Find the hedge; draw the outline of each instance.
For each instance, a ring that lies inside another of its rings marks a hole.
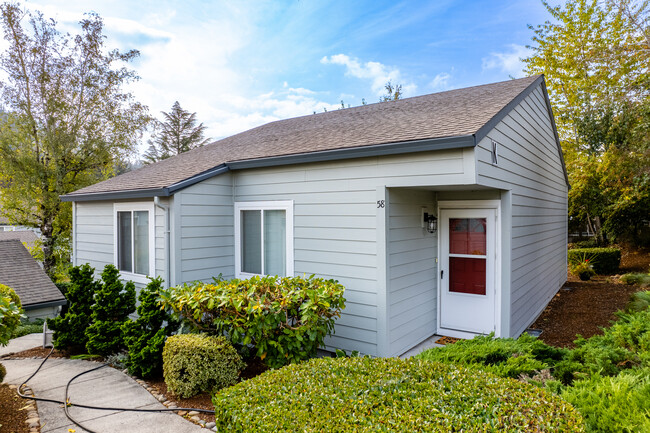
[[[189,321],[197,330],[217,335],[227,335],[233,344],[237,345],[244,356],[250,347],[254,347],[255,354],[273,369],[291,363],[305,360],[315,355],[318,347],[322,346],[325,337],[333,332],[335,319],[339,317],[345,301],[343,297],[344,287],[336,281],[312,277],[253,277],[248,280],[218,280],[213,284],[199,283],[174,287],[160,292],[164,307],[169,307],[181,317]]]
[[[587,258],[593,267],[594,271],[598,274],[603,275],[614,274],[618,271],[621,259],[621,253],[620,249],[614,248],[581,248],[568,250],[568,259],[569,263],[575,263],[583,261]]]
[[[510,379],[499,378],[491,374],[440,363],[411,359],[355,357],[351,358],[323,358],[268,371],[256,377],[220,391],[214,397],[217,431],[226,432],[349,432],[399,431],[410,432],[439,431],[494,432],[511,431],[580,432],[584,430],[582,418],[569,403],[537,387]]]
[[[184,398],[188,398],[203,391],[213,391],[233,384],[238,380],[239,372],[245,365],[236,351],[224,337],[215,337],[202,334],[183,334],[169,337],[165,343],[163,351],[163,374],[166,385],[172,393]]]

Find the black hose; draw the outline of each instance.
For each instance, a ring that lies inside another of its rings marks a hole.
[[[68,406],[73,406],[81,408],[97,410],[125,411],[136,412],[160,412],[195,411],[203,413],[214,413],[214,410],[209,410],[197,408],[164,408],[154,409],[132,408],[104,407],[80,404],[74,404],[68,400],[68,393],[70,385],[74,380],[83,375],[94,371],[109,365],[108,363],[104,363],[96,367],[76,375],[67,382],[64,397],[64,401],[25,395],[21,392],[22,388],[37,374],[53,352],[53,348],[43,360],[35,371],[23,382],[19,386],[17,392],[19,396],[25,399],[61,404],[63,404],[64,412],[67,418],[76,425],[81,428],[86,430],[90,433],[97,433],[84,426],[72,417],[68,411]]]

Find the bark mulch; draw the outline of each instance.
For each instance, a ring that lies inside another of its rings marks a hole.
[[[637,286],[624,284],[619,280],[619,276],[626,273],[635,272],[649,272],[650,262],[650,249],[634,249],[623,246],[621,264],[618,275],[610,276],[597,276],[588,281],[581,281],[575,277],[570,275],[567,282],[551,301],[547,307],[531,327],[541,329],[542,333],[539,338],[546,343],[558,347],[574,347],[574,342],[578,334],[585,338],[598,334],[603,334],[601,328],[609,326],[616,318],[614,312],[624,309],[633,293],[640,290],[646,290]]]
[[[22,409],[27,405],[27,401],[18,396],[15,389],[10,388],[7,384],[0,384],[0,432],[15,433],[29,433],[30,429],[26,423],[27,417],[27,410]]]

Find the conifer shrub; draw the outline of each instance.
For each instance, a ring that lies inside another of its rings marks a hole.
[[[119,278],[119,272],[115,266],[109,264],[105,266],[104,270],[101,275],[102,279],[101,284],[94,297],[95,302],[91,309],[91,324],[85,332],[87,338],[86,349],[90,354],[105,356],[115,353],[124,345],[124,340],[121,327],[128,319],[129,314],[135,312],[135,300],[136,296],[134,283],[130,281],[123,285]]]
[[[21,319],[25,317],[22,312],[22,307],[20,299],[13,289],[0,283],[0,345],[6,345],[14,332],[21,323]]]
[[[3,364],[0,364],[0,384],[4,379],[4,378],[6,375],[6,370]]]
[[[314,359],[267,372],[216,393],[213,398],[218,432],[365,432],[384,431],[407,432],[538,432],[583,432],[584,428],[581,416],[570,404],[538,387],[510,379],[500,378],[492,374],[441,363],[415,359],[404,360],[393,358],[348,357]]]
[[[621,258],[621,250],[617,248],[580,248],[568,250],[568,259],[569,263],[576,263],[584,260],[584,257],[589,257],[589,261],[595,272],[600,275],[604,275],[615,274],[619,269]]]
[[[344,306],[344,287],[334,280],[312,277],[253,277],[247,280],[216,280],[214,284],[199,283],[174,287],[162,292],[161,299],[181,317],[191,323],[197,330],[217,335],[227,335],[244,356],[251,345],[256,355],[272,368],[308,359],[316,354],[318,347],[322,346],[325,337],[334,331],[334,323]]]
[[[470,340],[462,340],[444,347],[428,349],[417,355],[416,358],[431,361],[435,361],[460,365],[470,368],[490,372],[501,377],[517,378],[523,375],[531,376],[541,370],[554,368],[556,364],[564,359],[568,350],[553,347],[530,335],[524,334],[517,339],[507,338],[494,338],[493,334],[485,336],[477,336]]]
[[[176,395],[184,398],[188,398],[203,391],[214,391],[234,384],[238,379],[239,373],[245,365],[232,345],[222,336],[217,337],[204,334],[182,334],[169,337],[164,345],[163,354],[163,373],[165,382],[169,390]]]
[[[145,378],[156,376],[162,372],[162,353],[166,338],[178,328],[178,323],[174,321],[161,306],[158,299],[163,280],[158,277],[151,280],[146,287],[142,289],[138,297],[139,303],[137,310],[138,317],[135,321],[129,320],[122,325],[122,332],[124,336],[124,340],[128,353],[126,364],[130,374]]]
[[[85,332],[91,323],[91,308],[94,303],[94,295],[101,285],[94,278],[95,269],[88,264],[72,267],[69,272],[70,282],[65,293],[67,304],[67,310],[56,318],[47,320],[48,328],[53,331],[53,345],[56,349],[76,352],[85,350],[87,339]]]

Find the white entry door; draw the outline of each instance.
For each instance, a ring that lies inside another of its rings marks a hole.
[[[486,334],[495,331],[495,326],[496,228],[496,209],[440,209],[440,265],[438,278],[440,278],[440,333],[449,335],[462,337],[468,334]]]

